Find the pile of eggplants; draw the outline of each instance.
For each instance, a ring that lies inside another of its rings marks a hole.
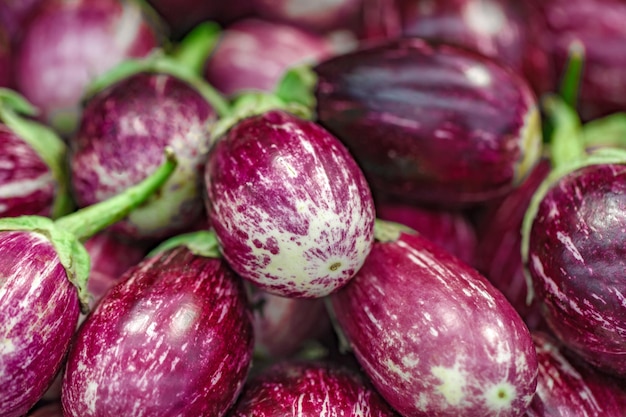
[[[316,4],[295,0],[239,0],[219,5],[187,0],[172,12],[167,1],[109,0],[6,2],[0,5],[0,398],[0,416],[149,417],[337,416],[478,417],[626,416],[626,114],[620,104],[620,77],[601,48],[606,33],[624,36],[609,16],[622,16],[624,6],[616,0],[529,1],[491,0],[349,0]],[[598,25],[576,24],[586,11],[597,17]],[[611,82],[600,82],[597,68],[606,68]]]

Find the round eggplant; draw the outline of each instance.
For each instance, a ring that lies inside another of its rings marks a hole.
[[[62,387],[63,415],[78,417],[101,416],[222,416],[233,403],[242,388],[251,364],[253,344],[253,333],[250,312],[242,282],[221,258],[197,256],[185,247],[177,247],[148,258],[126,272],[118,285],[114,286],[87,318],[76,335],[68,356]]]
[[[360,169],[341,142],[317,124],[281,110],[272,110],[260,115],[244,118],[217,140],[209,153],[206,165],[205,178],[207,194],[207,209],[224,257],[236,272],[262,289],[276,295],[310,298],[326,296],[346,284],[362,265],[373,244],[374,206],[369,187]]]
[[[418,234],[393,231],[389,225],[377,226],[377,240],[364,265],[347,286],[331,296],[331,303],[338,327],[345,336],[357,359],[377,390],[401,415],[417,417],[448,416],[521,416],[530,404],[537,382],[537,358],[530,333],[519,315],[502,294],[474,269]]]
[[[542,142],[539,113],[535,97],[527,82],[508,68],[487,57],[454,46],[429,42],[415,37],[375,44],[327,60],[313,68],[319,77],[315,92],[318,121],[344,143],[362,168],[376,197],[389,196],[401,202],[422,203],[454,208],[486,201],[509,192],[524,179],[539,159]]]

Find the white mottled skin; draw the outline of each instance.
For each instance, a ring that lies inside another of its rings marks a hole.
[[[171,417],[222,416],[241,390],[251,362],[253,333],[242,284],[220,259],[195,257],[186,248],[179,248],[144,261],[128,271],[87,318],[78,333],[68,358],[62,389],[62,399],[65,415],[74,417],[107,416],[164,416]]]
[[[44,236],[28,232],[0,232],[0,309],[0,414],[4,417],[18,417],[23,415],[39,400],[53,380],[60,368],[78,319],[79,309],[76,290],[69,280],[52,246]]]
[[[326,296],[344,285],[362,265],[371,248],[373,237],[374,208],[369,189],[361,172],[337,139],[311,122],[301,121],[284,113],[275,112],[270,116],[261,116],[223,139],[210,154],[205,176],[210,216],[224,255],[234,270],[268,292],[279,295],[313,298]],[[251,153],[247,161],[232,147],[246,135],[257,135],[258,154]],[[255,168],[245,179],[238,176],[244,164]],[[257,125],[262,126],[260,134],[254,131]],[[278,117],[280,122],[271,121],[271,117]],[[275,214],[278,205],[280,214]]]
[[[340,327],[344,331],[359,362],[382,396],[404,416],[434,417],[451,416],[521,416],[531,400],[536,385],[537,363],[531,337],[521,319],[504,297],[474,270],[418,235],[402,234],[398,242],[376,243],[362,268],[348,285],[330,297]]]

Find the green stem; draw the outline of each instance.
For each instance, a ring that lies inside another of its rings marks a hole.
[[[567,64],[561,81],[560,91],[560,95],[566,104],[575,109],[577,108],[578,96],[583,68],[585,51],[584,45],[579,41],[575,41],[570,44]]]
[[[586,154],[581,132],[581,122],[575,110],[557,96],[551,95],[544,98],[542,103],[545,112],[553,127],[552,136],[550,140],[550,151],[551,161],[554,168],[560,167],[584,158]]]
[[[215,233],[211,230],[201,230],[203,231],[192,232],[179,235],[169,238],[148,253],[146,257],[152,257],[175,247],[184,246],[188,248],[194,255],[215,258],[220,257],[219,246]]]
[[[283,76],[279,82],[275,91],[276,96],[277,96],[287,103],[295,103],[309,109],[312,118],[315,110],[316,102],[314,91],[317,81],[317,75],[310,66],[304,65],[289,69]]]
[[[101,230],[121,220],[145,201],[163,185],[174,171],[177,165],[177,161],[174,152],[169,148],[165,148],[165,162],[150,176],[140,183],[111,198],[96,204],[83,208],[56,220],[56,226],[75,235],[77,239],[84,241]]]
[[[219,24],[207,21],[197,25],[179,43],[175,48],[170,55],[180,65],[185,67],[198,76],[202,76],[206,61],[213,50],[219,39],[221,34],[221,28]]]

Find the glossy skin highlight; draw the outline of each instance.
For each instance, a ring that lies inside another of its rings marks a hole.
[[[401,233],[396,241],[377,242],[362,268],[348,285],[330,297],[339,326],[343,331],[357,359],[379,393],[402,415],[415,417],[504,416],[522,416],[536,390],[537,358],[529,331],[506,298],[473,269],[420,235]]]
[[[207,194],[207,209],[224,257],[236,272],[262,289],[272,294],[305,298],[319,298],[329,294],[346,284],[364,262],[373,242],[374,206],[369,187],[361,171],[344,146],[333,136],[314,122],[304,120],[283,111],[275,110],[242,120],[217,141],[211,150],[206,164],[205,179]]]
[[[429,43],[415,37],[384,42],[329,59],[314,68],[319,77],[316,93],[318,121],[346,145],[366,174],[375,196],[389,196],[401,202],[430,204],[445,207],[460,207],[486,201],[511,191],[528,173],[538,160],[541,147],[541,136],[535,97],[527,83],[509,69],[486,57],[448,45]]]
[[[541,200],[530,230],[527,266],[536,296],[543,305],[542,310],[549,327],[566,346],[594,365],[621,377],[626,376],[626,260],[626,165],[614,164],[599,164],[578,169],[565,175],[552,185]]]
[[[251,319],[242,283],[221,259],[197,257],[186,248],[180,247],[146,260],[128,271],[87,318],[77,335],[69,354],[62,389],[62,401],[65,415],[79,417],[122,415],[145,416],[222,416],[234,402],[243,385],[251,363],[253,340]]]

